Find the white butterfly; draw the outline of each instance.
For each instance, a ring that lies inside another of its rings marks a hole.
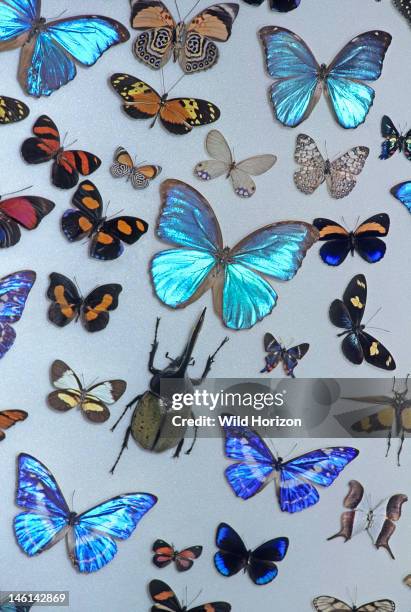
[[[143,189],[147,188],[151,180],[155,179],[160,174],[162,169],[161,166],[155,165],[135,165],[129,153],[122,147],[118,147],[115,152],[114,159],[115,160],[110,169],[112,176],[116,178],[127,177],[127,180],[131,180],[132,186],[136,189]]]
[[[203,180],[208,180],[216,178],[225,174],[227,179],[230,177],[236,194],[241,197],[247,198],[252,196],[256,190],[256,186],[250,175],[256,176],[265,173],[276,163],[277,159],[275,155],[268,154],[251,157],[244,160],[238,163],[235,162],[232,152],[224,136],[217,130],[211,130],[206,137],[206,150],[213,159],[203,161],[197,164],[194,170],[195,174]]]
[[[321,154],[314,140],[306,134],[299,134],[297,138],[294,158],[300,169],[294,173],[294,182],[298,189],[304,193],[311,194],[326,180],[331,197],[338,199],[345,197],[352,191],[356,184],[357,177],[363,169],[369,153],[369,148],[364,146],[357,146],[351,149],[333,161],[325,160]]]
[[[359,607],[353,607],[339,599],[329,596],[321,596],[313,600],[313,605],[317,612],[394,612],[396,608],[395,603],[392,601],[387,599],[370,602]]]

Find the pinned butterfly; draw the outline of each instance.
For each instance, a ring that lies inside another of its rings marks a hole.
[[[80,317],[87,332],[97,332],[102,330],[108,325],[110,316],[109,313],[118,307],[118,297],[122,290],[121,284],[113,283],[99,286],[92,291],[84,298],[80,294],[75,284],[67,276],[54,272],[50,274],[50,284],[47,291],[47,296],[52,302],[48,311],[48,319],[58,327],[64,327],[74,320],[77,322]]]
[[[17,272],[10,274],[0,279],[0,359],[5,355],[12,346],[16,338],[16,333],[12,325],[20,320],[23,313],[28,296],[36,280],[36,272],[29,270],[22,270]]]
[[[400,133],[395,126],[390,118],[386,115],[384,115],[381,122],[381,133],[385,140],[383,142],[381,146],[381,151],[379,159],[384,160],[388,159],[393,156],[396,151],[403,152],[406,159],[411,160],[411,130],[409,130],[404,134]]]
[[[341,346],[344,355],[352,364],[359,365],[365,361],[371,365],[386,370],[393,370],[397,367],[393,356],[383,344],[365,331],[366,325],[362,323],[367,299],[367,284],[364,275],[360,274],[352,278],[343,295],[343,300],[336,299],[330,304],[329,315],[331,321],[335,326],[346,330],[338,334],[338,338],[344,336]]]
[[[124,244],[130,245],[134,244],[147,232],[148,224],[143,220],[135,216],[124,215],[108,219],[103,214],[103,200],[96,186],[91,181],[83,181],[78,187],[72,199],[72,203],[75,209],[69,209],[64,212],[61,222],[63,232],[66,238],[71,242],[79,241],[85,238],[90,238],[89,252],[91,257],[104,261],[116,259],[121,256],[124,251]]]
[[[265,226],[248,235],[232,248],[224,246],[220,226],[208,201],[196,190],[182,181],[171,179],[163,182],[160,189],[162,204],[156,230],[158,238],[178,247],[157,253],[151,261],[151,275],[155,291],[160,301],[173,308],[184,308],[201,297],[208,289],[212,288],[215,308],[226,327],[236,330],[250,328],[271,313],[277,302],[277,294],[262,276],[267,275],[283,281],[292,280],[302,263],[307,251],[318,238],[318,232],[312,225],[299,221],[284,221]]]
[[[259,36],[264,48],[267,72],[275,80],[270,90],[270,97],[276,119],[285,126],[295,127],[308,118],[324,91],[336,119],[343,128],[355,128],[364,122],[374,100],[375,92],[366,82],[375,81],[381,76],[384,58],[392,38],[389,33],[377,30],[362,33],[350,41],[337,55],[328,67],[325,63],[320,65],[307,45],[298,35],[287,29],[276,26],[267,26],[259,30]]]
[[[24,141],[21,150],[22,155],[25,161],[30,164],[38,164],[52,161],[51,181],[54,185],[62,189],[70,189],[78,183],[79,175],[87,176],[97,170],[101,164],[101,160],[93,154],[82,150],[65,150],[61,144],[60,135],[57,127],[50,117],[43,115],[38,118],[33,127],[33,131],[34,137],[29,138]]]
[[[221,523],[217,528],[216,539],[216,546],[220,549],[214,556],[214,564],[218,572],[225,577],[233,576],[242,570],[247,573],[255,585],[265,585],[270,583],[277,577],[278,571],[277,563],[283,560],[287,553],[289,545],[289,540],[285,537],[279,537],[268,541],[253,550],[248,550],[239,534],[229,525],[225,523]]]
[[[260,373],[270,372],[277,367],[280,362],[282,363],[285,374],[295,379],[294,370],[298,366],[298,361],[304,357],[308,351],[310,346],[308,343],[304,343],[288,348],[288,349],[281,345],[271,333],[266,333],[264,336],[264,346],[265,350],[268,354],[265,358],[266,364]]]
[[[0,442],[4,440],[6,436],[3,430],[7,430],[18,422],[23,422],[28,416],[28,412],[21,410],[5,410],[0,412]],[[0,611],[1,612],[1,607]]]
[[[338,266],[344,262],[349,253],[353,256],[356,251],[367,263],[375,263],[379,261],[384,257],[386,249],[386,244],[380,239],[388,235],[390,223],[389,216],[385,213],[380,213],[369,218],[362,222],[353,231],[349,231],[338,223],[329,219],[323,218],[318,218],[314,219],[313,224],[319,231],[320,235],[319,241],[325,242],[320,249],[321,259],[327,264],[331,266]]]
[[[163,540],[159,539],[154,542],[152,549],[154,553],[152,561],[157,567],[161,569],[168,566],[173,562],[178,572],[185,572],[192,568],[195,560],[201,556],[203,547],[198,545],[189,547],[180,551],[175,549],[174,546],[169,544]]]
[[[117,73],[111,76],[111,84],[113,88],[123,100],[123,110],[130,117],[134,119],[151,119],[150,129],[152,128],[158,119],[166,130],[177,135],[183,135],[189,133],[194,128],[212,123],[219,119],[220,111],[214,104],[206,100],[194,98],[169,98],[167,93],[160,95],[149,85],[136,77],[126,74]]]
[[[137,38],[133,46],[135,57],[149,67],[156,70],[161,68],[173,57],[174,62],[178,61],[183,71],[187,74],[209,69],[218,61],[219,51],[215,42],[225,42],[230,38],[233,24],[239,10],[238,4],[232,3],[223,3],[210,6],[185,23],[186,19],[193,9],[183,19],[179,14],[179,22],[177,23],[164,3],[159,0],[131,0],[131,26],[138,30],[144,30]]]
[[[76,61],[84,66],[92,66],[111,46],[127,41],[130,36],[128,30],[119,22],[108,17],[93,15],[84,15],[64,18],[48,22],[41,15],[41,0],[0,0],[0,51],[4,51],[21,48],[18,78],[20,84],[27,94],[37,97],[49,95],[76,77]]]
[[[151,181],[155,179],[160,174],[162,170],[161,166],[149,164],[136,165],[133,161],[129,153],[122,147],[118,147],[115,153],[114,162],[109,170],[114,178],[121,178],[126,177],[135,189],[144,189],[148,187]]]
[[[411,214],[411,181],[406,181],[392,187],[390,191],[393,196],[403,204]]]
[[[70,561],[80,573],[91,573],[99,570],[113,560],[117,552],[117,540],[124,540],[130,537],[141,519],[157,503],[157,497],[148,493],[128,493],[111,498],[81,514],[71,511],[54,477],[48,468],[33,456],[23,453],[18,456],[18,481],[16,495],[16,505],[25,510],[14,517],[14,530],[18,545],[29,556],[38,555],[50,548],[65,537]]]
[[[30,111],[27,105],[20,100],[0,95],[0,125],[5,125],[15,123],[20,121],[24,119],[29,115]]]
[[[88,387],[84,387],[74,370],[61,360],[56,360],[52,363],[51,370],[51,381],[56,390],[50,393],[47,398],[48,403],[50,407],[58,411],[66,412],[74,408],[80,408],[85,417],[92,422],[102,423],[109,419],[110,413],[107,404],[112,404],[118,401],[122,396],[126,390],[127,384],[124,380],[108,380],[96,383]]]
[[[356,535],[365,531],[370,538],[374,546],[378,549],[382,547],[387,550],[392,559],[395,559],[389,543],[391,537],[396,529],[396,522],[401,518],[402,505],[408,501],[406,494],[397,494],[393,495],[387,500],[386,498],[382,500],[375,506],[371,506],[369,499],[364,498],[364,488],[360,482],[353,480],[349,482],[349,490],[344,500],[344,507],[346,509],[341,516],[341,528],[339,532],[327,539],[331,540],[338,537],[342,537],[346,542]]]
[[[149,584],[149,592],[154,604],[151,608],[151,612],[220,612],[231,612],[231,605],[226,602],[214,602],[201,605],[188,609],[188,605],[187,601],[183,606],[179,601],[174,592],[169,585],[162,581],[158,580],[152,580]]]
[[[44,217],[46,216],[54,209],[55,205],[52,201],[42,197],[28,196],[19,196],[2,200],[0,196],[0,248],[7,248],[16,245],[20,240],[21,236],[20,225],[28,230],[32,230],[38,227]]]
[[[206,137],[206,150],[213,159],[200,162],[195,166],[194,172],[201,180],[210,180],[223,175],[231,180],[234,191],[238,196],[245,198],[251,197],[256,192],[256,185],[251,177],[265,173],[274,165],[277,160],[275,155],[268,154],[251,157],[237,163],[234,159],[233,154],[224,136],[217,130],[211,130]]]
[[[275,11],[282,12],[289,12],[296,9],[300,6],[301,0],[268,0],[268,4],[270,9]],[[247,4],[255,6],[260,6],[265,0],[244,0]]]
[[[369,147],[358,146],[351,149],[333,161],[323,158],[314,140],[306,134],[298,134],[294,158],[300,169],[294,173],[294,183],[299,190],[306,194],[312,194],[325,180],[331,197],[338,199],[348,196],[356,185],[358,175],[362,172],[369,153]]]
[[[313,600],[313,605],[316,611],[317,612],[394,612],[396,609],[395,603],[391,600],[386,599],[373,601],[362,605],[358,607],[355,605],[352,606],[339,599],[332,596],[319,596]]]
[[[318,503],[319,495],[316,486],[330,487],[341,472],[360,453],[357,449],[350,447],[328,447],[312,451],[285,462],[280,456],[275,457],[262,438],[257,432],[246,426],[237,425],[233,415],[222,415],[225,438],[225,456],[236,461],[225,469],[225,478],[236,496],[244,500],[249,499],[264,489],[271,481],[275,481],[277,495],[280,507],[283,512],[293,513],[302,511]]]

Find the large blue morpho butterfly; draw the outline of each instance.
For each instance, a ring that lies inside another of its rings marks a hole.
[[[296,457],[291,460],[284,462],[281,457],[275,457],[261,437],[257,432],[246,426],[236,425],[234,415],[221,415],[224,419],[225,447],[225,453],[228,458],[237,461],[226,468],[225,473],[226,478],[235,495],[245,500],[249,499],[262,490],[271,480],[275,480],[280,509],[284,512],[295,513],[306,509],[316,504],[319,500],[319,493],[314,485],[326,487],[330,486],[341,472],[359,453],[357,449],[350,447],[328,447],[315,450]]]
[[[44,552],[66,536],[69,557],[78,571],[85,573],[90,573],[99,570],[111,561],[117,553],[117,540],[124,540],[130,537],[140,520],[157,503],[157,497],[148,493],[130,493],[117,496],[106,501],[81,514],[70,511],[63,495],[55,479],[46,466],[32,456],[23,453],[18,456],[18,483],[16,495],[16,504],[26,510],[14,517],[14,530],[18,544],[27,555],[32,556]]]
[[[163,182],[160,189],[162,205],[156,229],[157,236],[162,240],[181,247],[159,252],[151,260],[151,274],[155,291],[160,301],[173,308],[183,308],[200,298],[207,289],[212,288],[215,308],[225,325],[233,330],[248,329],[271,313],[277,302],[277,293],[261,275],[272,276],[283,281],[291,280],[297,272],[308,250],[318,238],[318,232],[312,225],[299,221],[284,221],[265,226],[248,235],[232,248],[224,247],[220,226],[209,203],[198,191],[182,181],[171,179]]]
[[[0,0],[0,51],[21,47],[21,53],[18,74],[19,81],[24,90],[30,95],[37,97],[49,95],[76,77],[75,61],[86,66],[92,66],[108,48],[129,39],[130,35],[127,29],[119,22],[107,17],[92,15],[84,15],[64,18],[49,22],[41,16],[41,0]]]
[[[266,26],[259,30],[259,36],[264,46],[267,71],[275,81],[270,90],[270,95],[276,118],[287,127],[295,127],[308,118],[324,90],[339,124],[345,128],[354,128],[363,123],[372,105],[375,94],[374,90],[362,81],[375,81],[380,77],[385,55],[392,38],[389,33],[377,30],[366,32],[355,37],[339,52],[329,66],[323,64],[319,65],[306,43],[296,34],[284,28],[273,26]]]
[[[398,184],[391,188],[390,193],[404,205],[411,214],[411,181],[406,181]]]
[[[229,525],[221,522],[217,528],[216,537],[216,546],[220,549],[214,556],[214,564],[218,572],[224,576],[229,577],[234,575],[241,571],[248,572],[250,578],[257,585],[264,585],[273,581],[279,572],[276,563],[283,560],[286,556],[289,544],[289,539],[285,537],[278,537],[264,543],[253,550],[248,550],[239,534]]]
[[[23,270],[8,275],[0,279],[0,360],[14,344],[16,333],[14,329],[11,325],[19,320],[22,316],[28,295],[36,279],[36,272],[29,270]]]

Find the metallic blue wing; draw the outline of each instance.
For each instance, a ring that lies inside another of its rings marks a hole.
[[[359,125],[364,122],[367,115],[373,103],[375,92],[372,88],[365,84],[346,79],[329,77],[327,80],[327,93],[336,116],[337,120],[341,126],[347,129],[355,128]]]
[[[29,612],[29,611],[32,607],[32,605],[25,605],[13,603],[0,603],[0,612]]]
[[[73,61],[60,46],[56,45],[47,32],[43,32],[37,38],[34,45],[31,60],[28,64],[22,85],[26,88],[28,94],[37,97],[50,95],[59,88],[75,78],[76,74],[76,68]]]
[[[32,27],[33,23],[39,15],[40,4],[40,0],[1,0],[0,5],[0,51],[2,43],[6,43],[12,39],[29,32]]]
[[[280,537],[271,540],[263,544],[251,552],[248,569],[248,573],[255,584],[260,585],[264,585],[269,583],[275,579],[278,574],[278,569],[276,562],[283,560],[287,553],[289,542],[288,538]]]
[[[270,93],[273,108],[277,119],[286,126],[293,127],[297,126],[309,116],[321,93],[321,84],[318,77],[319,66],[311,51],[302,39],[294,33],[286,29],[275,26],[266,26],[258,32],[264,48],[267,71],[275,81],[271,88]]]
[[[411,181],[407,181],[399,184],[395,186],[390,190],[392,195],[402,203],[407,209],[411,214]]]
[[[28,270],[24,270],[8,275],[0,280],[0,359],[4,356],[14,343],[16,337],[16,333],[10,324],[18,321],[22,315],[28,295],[35,281],[36,277],[35,272]]]
[[[54,545],[65,536],[68,528],[68,517],[51,515],[43,513],[40,508],[35,512],[24,512],[17,515],[14,519],[14,531],[18,544],[27,555],[32,556],[40,553]]]
[[[268,484],[274,472],[274,468],[272,465],[260,463],[249,463],[241,462],[228,466],[225,471],[225,476],[230,486],[237,497],[246,500],[254,496]]]

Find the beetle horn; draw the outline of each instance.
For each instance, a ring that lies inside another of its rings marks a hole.
[[[187,368],[191,359],[194,348],[203,324],[206,312],[206,306],[202,312],[193,330],[189,340],[179,360],[179,370],[183,375]]]

